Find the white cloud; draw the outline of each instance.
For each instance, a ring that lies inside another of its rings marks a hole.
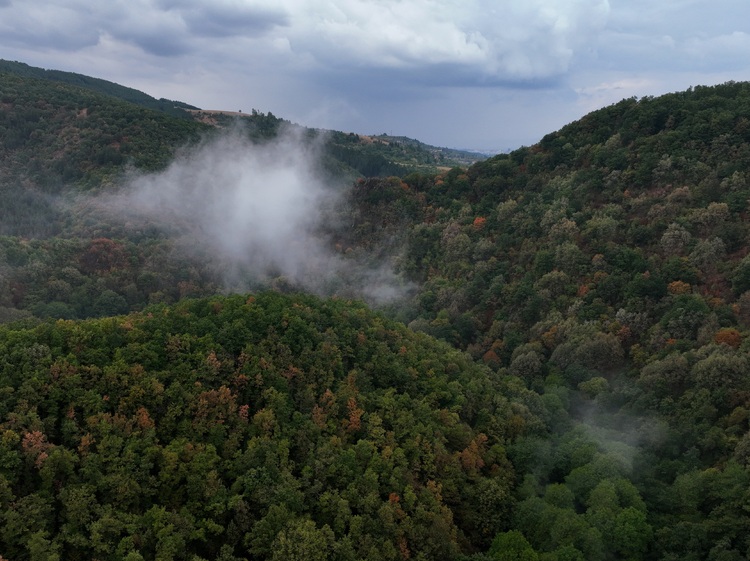
[[[303,4],[293,15],[290,28],[281,31],[287,33],[293,49],[311,53],[323,67],[349,67],[406,70],[434,68],[439,72],[460,67],[462,79],[475,83],[545,80],[559,76],[567,70],[576,50],[599,32],[606,22],[608,7],[607,0],[561,0],[553,3],[545,0],[512,0],[501,4],[488,0],[473,0],[468,2],[415,0],[408,2],[382,0],[378,2],[334,0],[322,7],[312,2]],[[437,75],[436,82],[453,82],[449,76],[440,79]]]

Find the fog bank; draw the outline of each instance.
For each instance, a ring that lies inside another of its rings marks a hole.
[[[323,230],[335,221],[343,190],[322,179],[320,145],[302,137],[292,128],[275,139],[262,144],[253,143],[238,128],[180,152],[164,171],[148,174],[133,171],[115,195],[100,198],[95,205],[107,213],[109,220],[120,221],[132,227],[155,227],[174,240],[181,255],[209,266],[227,290],[242,291],[268,283],[325,295],[337,294],[362,298],[372,303],[392,302],[404,293],[401,284],[388,263],[364,264],[336,252]]]

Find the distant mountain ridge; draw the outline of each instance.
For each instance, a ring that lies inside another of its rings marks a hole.
[[[340,131],[309,129],[317,134],[324,132],[329,135],[330,155],[339,163],[329,162],[328,167],[350,176],[404,175],[414,171],[437,171],[439,167],[466,166],[481,160],[489,155],[428,145],[416,140],[403,137],[371,137],[380,139],[379,143],[371,143],[365,135],[355,135],[361,141],[352,143],[354,133],[345,133]],[[280,126],[292,123],[269,113],[265,114],[254,110],[248,113],[216,110],[204,110],[184,102],[165,99],[158,99],[138,90],[105,80],[75,73],[34,67],[20,62],[0,60],[0,75],[5,74],[63,84],[114,98],[187,121],[196,121],[214,126],[224,126],[239,119],[249,124],[261,138],[276,135]]]
[[[155,110],[164,112],[177,117],[190,118],[184,110],[198,108],[182,102],[164,99],[157,99],[138,90],[105,80],[71,72],[38,68],[19,62],[0,59],[0,73],[6,72],[22,76],[59,82],[87,89],[92,91],[111,96]]]
[[[176,117],[163,111],[152,109],[109,93],[101,93],[102,83],[94,82],[95,88],[72,85],[62,81],[30,76],[36,70],[22,66],[23,74],[0,72],[0,180],[25,184],[28,188],[55,191],[71,186],[96,187],[121,171],[125,165],[132,165],[140,169],[153,170],[166,165],[177,147],[196,139],[209,128],[188,118]]]

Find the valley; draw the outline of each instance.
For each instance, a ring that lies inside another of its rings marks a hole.
[[[507,154],[478,159],[404,138],[309,129],[255,110],[239,115],[212,114],[211,125],[190,117],[195,108],[77,75],[49,76],[38,68],[0,64],[0,555],[9,559],[186,559],[486,560],[745,559],[750,551],[747,489],[750,484],[750,229],[750,83],[732,82],[655,97],[623,99]]]

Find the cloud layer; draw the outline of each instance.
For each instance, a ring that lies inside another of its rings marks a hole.
[[[226,0],[207,2],[195,0],[116,0],[108,2],[41,0],[28,6],[13,5],[4,10],[0,31],[10,42],[31,47],[47,44],[67,51],[95,45],[107,37],[135,46],[152,55],[168,57],[221,50],[221,43],[240,39],[262,41],[265,50],[284,49],[298,63],[313,64],[319,69],[338,72],[351,68],[405,70],[436,68],[435,82],[451,81],[444,71],[459,68],[462,79],[480,83],[545,80],[566,72],[576,49],[592,39],[604,27],[609,10],[607,0],[509,0],[501,4],[491,0],[430,0],[397,1],[335,0],[325,3],[295,0],[241,2]]]

